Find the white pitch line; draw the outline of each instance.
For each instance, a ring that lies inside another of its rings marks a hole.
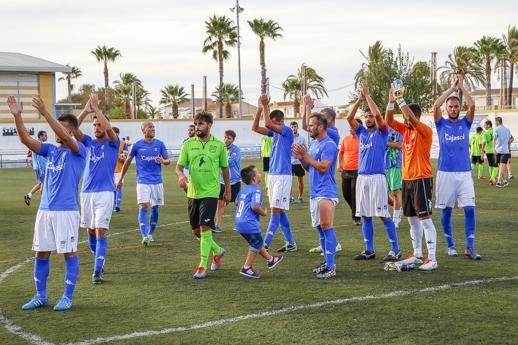
[[[246,320],[263,318],[276,315],[323,307],[329,305],[337,305],[374,300],[405,296],[417,294],[441,291],[458,287],[470,286],[507,281],[518,280],[518,276],[502,277],[474,280],[467,281],[456,283],[445,284],[428,288],[408,290],[402,290],[376,295],[371,295],[337,299],[309,304],[282,308],[256,313],[249,314],[191,325],[172,328],[167,328],[160,330],[153,330],[129,333],[129,334],[99,338],[67,343],[63,345],[91,345],[105,343],[113,341],[127,340],[136,338],[161,335],[214,327],[221,325],[234,323]]]

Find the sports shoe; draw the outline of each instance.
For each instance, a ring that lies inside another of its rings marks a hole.
[[[294,203],[295,199],[292,197],[290,197],[290,203]]]
[[[503,187],[505,187],[509,186],[509,182],[508,181],[504,181],[503,183]]]
[[[393,218],[394,225],[397,230],[399,227],[399,223],[400,225],[401,219],[399,218],[395,218],[394,220]]]
[[[65,296],[62,296],[62,297],[54,307],[54,311],[64,311],[69,310],[72,306],[72,300]]]
[[[102,284],[104,281],[102,272],[94,272],[94,274],[92,276],[92,282],[95,284]]]
[[[152,235],[148,235],[147,238],[149,243],[155,242],[155,241]]]
[[[320,279],[329,279],[336,276],[336,271],[329,269],[331,268],[325,267],[321,272],[316,275],[317,278]]]
[[[485,177],[483,176],[478,176],[478,179],[481,180],[485,179]]]
[[[438,266],[437,261],[433,261],[428,258],[426,258],[423,264],[419,266],[419,270],[428,271],[430,271],[438,268]]]
[[[375,257],[375,253],[364,250],[365,251],[363,251],[354,257],[354,260],[367,260],[374,259]]]
[[[30,207],[31,199],[32,199],[30,195],[29,194],[25,194],[24,197],[24,201],[28,207],[29,205]]]
[[[458,256],[458,252],[456,248],[457,247],[450,247],[449,249],[448,247],[447,255],[449,256],[456,257]]]
[[[211,266],[211,271],[215,271],[218,269],[219,269],[221,263],[221,259],[225,254],[225,250],[222,246],[220,254],[216,255],[213,256]]]
[[[221,227],[217,226],[215,226],[212,230],[213,233],[221,233],[223,231]]]
[[[22,306],[22,310],[33,310],[40,307],[44,307],[48,305],[48,298],[35,295],[30,301]]]
[[[297,251],[298,248],[297,247],[296,243],[292,245],[287,242],[286,241],[285,245],[277,250],[278,253],[288,253]]]
[[[263,245],[264,249],[268,251],[269,250],[269,246],[266,244]]]
[[[313,248],[309,250],[309,253],[322,253],[322,248],[319,244],[319,246]]]
[[[150,243],[148,239],[148,236],[144,236],[142,239],[141,243],[146,247],[149,246]]]
[[[198,267],[195,272],[193,276],[194,279],[201,279],[206,277],[207,275],[207,270],[202,267]]]
[[[496,185],[496,187],[505,187],[505,186],[504,182],[497,182]]]
[[[256,273],[252,267],[250,267],[246,269],[243,267],[242,267],[239,273],[244,276],[254,279],[259,279],[260,277],[260,276],[257,272]]]
[[[396,262],[397,265],[413,264],[415,265],[422,264],[423,262],[423,258],[421,257],[417,257],[413,255],[411,255],[406,258],[406,259]]]
[[[119,213],[121,209],[119,208],[121,207],[115,207],[115,213]]]
[[[271,260],[267,262],[268,268],[269,270],[273,270],[283,259],[283,256],[273,256]]]
[[[342,250],[341,244],[339,243],[338,242],[336,248],[335,252],[338,253],[336,252],[341,252]],[[322,251],[320,255],[323,256],[324,256],[324,254]]]
[[[389,251],[387,255],[383,258],[383,261],[396,261],[400,259],[401,257],[401,251],[400,251],[396,253],[395,252],[391,250],[392,251]]]
[[[511,174],[509,174],[508,177],[508,179],[514,179],[514,176]]]
[[[472,250],[466,249],[464,253],[464,257],[465,256],[473,260],[481,260],[482,258],[473,248]]]
[[[359,217],[354,217],[353,220],[353,224],[356,226],[360,226],[361,224],[361,218]]]
[[[326,268],[325,263],[324,261],[323,263],[322,263],[318,266],[314,268],[312,272],[316,274],[319,274],[320,273]]]
[[[298,203],[303,203],[303,198],[301,197],[299,198],[298,199]]]
[[[496,181],[494,179],[490,179],[489,181],[489,185],[494,186],[496,185]]]

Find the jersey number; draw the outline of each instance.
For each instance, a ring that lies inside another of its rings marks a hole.
[[[244,201],[240,201],[238,207],[238,209],[236,215],[237,218],[240,218],[242,214],[245,204]]]

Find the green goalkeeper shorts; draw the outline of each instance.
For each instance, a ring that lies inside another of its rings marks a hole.
[[[386,178],[387,182],[387,187],[389,192],[391,191],[398,190],[402,189],[402,169],[400,168],[388,168],[390,169],[385,169]]]

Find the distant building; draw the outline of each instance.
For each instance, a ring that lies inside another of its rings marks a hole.
[[[486,107],[486,89],[481,90],[476,90],[470,93],[470,94],[474,101],[476,107]],[[500,108],[501,94],[501,88],[491,89],[492,107],[494,110]],[[513,88],[512,108],[518,107],[518,88]]]
[[[191,100],[178,104],[178,119],[192,118],[192,107]],[[243,107],[243,116],[247,116],[255,114],[257,110],[257,106],[255,106],[243,101],[242,103]],[[210,98],[207,101],[207,111],[215,115],[219,114],[219,103],[213,102]],[[195,113],[203,110],[204,100],[203,98],[194,98]],[[172,104],[168,104],[164,106],[164,113],[163,117],[166,119],[172,119]],[[236,118],[239,117],[239,103],[233,103],[231,106],[231,111],[232,117]]]
[[[56,112],[56,83],[55,72],[70,72],[70,67],[62,65],[38,58],[20,53],[4,52],[0,52],[0,118],[11,118],[6,101],[7,96],[15,96],[17,100],[24,103],[23,117],[28,118],[39,118],[38,112],[30,106],[34,97],[41,97],[49,109],[55,116]]]

